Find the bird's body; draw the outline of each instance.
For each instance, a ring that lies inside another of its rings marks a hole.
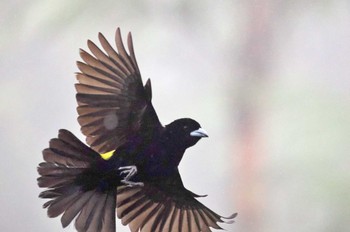
[[[178,166],[186,149],[194,145],[203,137],[207,137],[206,133],[195,120],[187,118],[178,119],[165,126],[161,124],[151,102],[152,96],[150,79],[143,85],[134,52],[130,33],[128,39],[129,55],[125,50],[118,27],[116,35],[117,53],[100,33],[99,38],[105,53],[89,40],[88,46],[93,56],[82,50],[80,54],[85,63],[81,62],[76,63],[81,72],[77,74],[78,83],[76,83],[78,108],[78,121],[90,147],[86,146],[67,130],[60,130],[58,137],[50,141],[50,146],[43,151],[44,162],[39,165],[38,172],[42,176],[38,178],[38,186],[47,188],[39,197],[51,199],[44,204],[50,217],[56,217],[62,214],[61,221],[64,228],[75,219],[75,227],[80,232],[115,232],[115,209],[123,224],[128,225],[133,232],[140,231],[144,232],[165,231],[174,232],[183,231],[193,232],[210,231],[210,227],[220,228],[216,222],[224,222],[222,217],[212,211],[195,199],[199,196],[186,189],[183,184],[178,170]],[[228,218],[233,219],[235,214]]]
[[[110,188],[116,188],[123,179],[120,168],[124,167],[133,166],[137,166],[137,175],[133,176],[132,181],[139,182],[160,183],[179,176],[178,169],[179,164],[187,147],[195,144],[202,137],[190,137],[181,144],[179,138],[183,138],[183,135],[173,129],[171,124],[170,126],[162,127],[158,132],[154,133],[150,136],[149,134],[140,134],[133,136],[135,137],[128,138],[127,142],[115,150],[109,159],[98,158],[91,164],[92,168],[87,170],[82,177],[90,178],[90,176],[100,176],[100,178],[95,180],[95,187],[91,183],[89,188],[93,188],[101,186],[107,186]],[[181,119],[182,124],[187,127],[188,134],[196,128],[200,128],[199,124],[190,119]],[[80,180],[83,184],[84,182],[93,183],[94,181],[90,179],[85,180]],[[178,124],[176,120],[175,124]]]

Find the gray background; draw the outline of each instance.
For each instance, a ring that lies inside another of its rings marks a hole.
[[[102,32],[111,41],[117,26],[121,27],[124,39],[128,31],[132,31],[137,58],[143,79],[152,78],[154,105],[162,122],[166,124],[179,117],[194,117],[211,135],[187,151],[180,165],[180,169],[185,186],[196,193],[209,195],[202,202],[220,214],[229,215],[234,212],[240,213],[234,225],[223,225],[229,231],[259,232],[318,231],[346,231],[350,226],[350,77],[350,2],[345,0],[331,1],[281,1],[273,0],[251,1],[197,1],[191,0],[169,1],[112,1],[18,0],[0,2],[0,147],[0,231],[62,231],[59,219],[48,219],[41,205],[45,202],[37,197],[40,191],[36,184],[36,166],[41,160],[41,150],[48,146],[49,139],[56,136],[59,128],[67,128],[83,140],[76,118],[74,88],[76,67],[74,62],[79,59],[78,48],[86,48],[86,39],[97,41],[97,33]],[[129,231],[117,221],[117,231]],[[73,225],[64,231],[74,231]]]

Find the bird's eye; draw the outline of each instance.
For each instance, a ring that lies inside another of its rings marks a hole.
[[[189,126],[184,126],[183,128],[185,131],[188,127]]]

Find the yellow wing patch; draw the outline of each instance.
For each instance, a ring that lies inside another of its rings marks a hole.
[[[115,151],[116,150],[114,150],[110,151],[99,155],[105,160],[109,160],[113,155]]]

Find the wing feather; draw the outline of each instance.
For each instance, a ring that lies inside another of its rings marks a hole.
[[[122,41],[120,29],[118,27],[117,29],[115,39],[115,41],[118,51],[120,55],[118,57],[120,61],[124,64],[129,72],[128,74],[134,73],[136,71],[130,61],[130,58],[126,51]]]
[[[99,40],[102,46],[107,53],[110,58],[117,69],[117,72],[121,74],[121,76],[126,75],[130,75],[131,73],[127,68],[123,60],[122,61],[120,57],[118,54],[109,43],[102,33],[99,33],[98,38],[99,36]],[[118,30],[120,34],[120,31],[118,27],[116,34],[116,38],[117,38]],[[122,41],[121,38],[121,36],[119,36],[120,41]]]
[[[98,38],[103,49],[100,49],[93,41],[88,40],[87,45],[91,53],[82,49],[80,51],[82,62],[78,61],[77,66],[80,71],[76,76],[78,82],[75,86],[77,92],[76,97],[78,105],[77,110],[79,115],[78,120],[82,132],[86,137],[87,142],[96,152],[103,153],[116,149],[121,145],[126,142],[129,137],[136,135],[140,131],[142,126],[147,126],[147,131],[152,130],[158,130],[162,127],[155,112],[151,103],[150,93],[151,93],[150,85],[147,85],[147,93],[144,87],[136,60],[131,35],[128,35],[127,42],[129,53],[126,50],[122,41],[120,29],[118,28],[115,34],[115,39],[116,51],[100,32]]]
[[[210,232],[211,228],[222,229],[217,223],[230,223],[222,220],[222,217],[215,213],[194,198],[194,194],[187,190],[182,186],[171,186],[171,188],[176,188],[176,191],[172,190],[167,190],[166,186],[150,183],[145,183],[144,187],[118,187],[117,210],[117,215],[122,221],[123,225],[129,224],[131,232],[165,232]],[[235,215],[230,217],[231,220]]]

